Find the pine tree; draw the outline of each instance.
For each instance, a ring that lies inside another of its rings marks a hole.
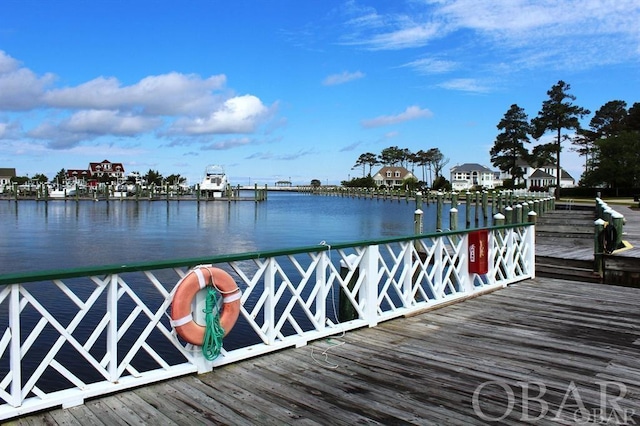
[[[549,99],[544,101],[537,117],[534,118],[531,123],[533,128],[533,138],[538,139],[548,131],[556,131],[556,137],[555,145],[556,151],[556,199],[560,198],[561,163],[560,158],[562,135],[562,129],[569,129],[580,130],[579,118],[589,114],[590,110],[571,104],[577,98],[568,92],[570,89],[570,85],[561,80],[547,92]]]
[[[524,143],[530,143],[529,136],[531,129],[527,115],[522,107],[521,109],[517,104],[513,104],[498,124],[497,128],[502,131],[496,138],[494,145],[490,151],[492,165],[499,168],[503,172],[510,174],[515,185],[524,177],[524,170],[518,166],[518,160],[526,158],[528,152]]]

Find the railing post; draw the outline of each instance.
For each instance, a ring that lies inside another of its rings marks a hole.
[[[443,278],[444,272],[444,258],[443,254],[446,249],[442,237],[438,237],[435,242],[435,248],[433,254],[434,267],[435,271],[433,278],[434,297],[437,300],[441,299],[444,295],[443,291],[444,287],[444,282]]]
[[[413,271],[413,266],[414,262],[419,262],[420,259],[416,256],[414,256],[414,252],[411,248],[411,244],[412,243],[408,242],[403,257],[403,266],[404,270],[408,272],[404,274],[404,277],[402,283],[402,291],[401,296],[403,301],[403,305],[405,308],[409,308],[412,306],[413,296],[413,290],[414,276],[410,272]]]
[[[276,321],[275,311],[276,305],[275,300],[276,284],[276,280],[275,278],[277,270],[275,258],[268,258],[264,274],[264,292],[266,297],[264,307],[265,316],[264,320],[266,327],[265,333],[267,340],[266,344],[271,345],[275,343],[276,337],[275,327]]]
[[[365,280],[361,286],[359,295],[364,304],[363,310],[365,317],[364,319],[371,328],[377,325],[377,302],[379,275],[378,261],[379,255],[379,245],[372,245],[365,248],[362,264],[364,268]]]
[[[20,311],[20,284],[13,284],[10,291],[9,314],[9,327],[11,336],[10,347],[10,364],[11,386],[10,390],[11,396],[11,401],[7,401],[13,406],[18,407],[22,405],[22,393],[21,362],[22,358],[21,354]]]
[[[113,383],[118,382],[118,317],[117,313],[118,301],[118,274],[113,274],[108,277],[107,288],[107,301],[107,310],[109,317],[109,323],[107,327],[107,351],[109,355],[109,360],[107,369],[109,374],[109,380]]]
[[[318,289],[315,300],[316,312],[317,330],[322,330],[328,317],[327,313],[326,304],[327,295],[329,291],[327,284],[327,270],[329,262],[327,251],[321,253],[318,263],[315,270],[316,272],[316,286]],[[333,311],[334,318],[338,317],[337,313]]]

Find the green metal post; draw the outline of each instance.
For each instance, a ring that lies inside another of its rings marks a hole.
[[[595,230],[594,231],[594,272],[598,273],[602,278],[603,274],[603,256],[604,248],[602,235],[604,228],[605,221],[600,218],[594,221]]]

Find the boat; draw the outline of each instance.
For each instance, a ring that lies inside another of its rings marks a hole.
[[[57,187],[53,186],[55,187],[50,187],[48,190],[48,197],[51,198],[60,198],[71,197],[76,196],[77,192],[76,188],[62,187]]]
[[[208,165],[205,170],[205,175],[200,184],[200,194],[207,197],[220,198],[226,190],[229,183],[228,179],[223,167],[218,165]]]

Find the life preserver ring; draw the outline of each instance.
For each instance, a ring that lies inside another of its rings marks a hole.
[[[242,293],[232,277],[224,270],[210,266],[200,266],[193,269],[177,283],[171,305],[171,324],[181,338],[191,344],[202,346],[204,339],[206,327],[197,324],[193,319],[191,308],[193,299],[197,293],[208,285],[212,286],[223,296],[223,306],[220,318],[220,324],[226,336],[235,324],[239,316],[240,308],[240,301]]]

